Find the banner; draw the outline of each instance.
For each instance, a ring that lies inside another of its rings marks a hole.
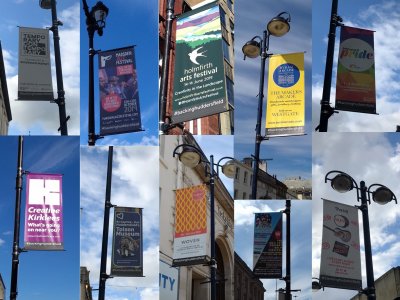
[[[269,66],[268,90],[266,116],[266,137],[296,135],[304,135],[305,112],[304,53],[301,53],[297,53],[271,56]]]
[[[160,259],[159,272],[159,288],[160,294],[159,299],[166,300],[178,300],[179,280],[179,268],[175,268],[171,266],[167,263],[161,260]]]
[[[134,47],[128,47],[99,52],[98,57],[99,68],[100,106],[100,136],[142,131],[137,77],[135,60]]]
[[[24,248],[28,250],[63,250],[63,212],[62,201],[62,175],[54,174],[40,174],[30,173],[26,175],[27,183],[27,188],[25,212],[24,243]]]
[[[336,94],[336,102],[335,109],[355,112],[376,114],[376,108],[375,74],[374,53],[374,31],[344,26],[341,26],[341,32],[339,53],[337,73]]]
[[[111,271],[111,276],[132,277],[143,277],[143,251],[142,228],[142,208],[118,207],[114,207],[114,218],[113,239],[112,248]]]
[[[46,29],[19,27],[19,52],[18,75],[18,100],[37,100],[50,101],[54,100],[51,72],[49,38],[49,30]]]
[[[361,263],[360,252],[359,231],[358,208],[351,206],[327,200],[324,200],[323,213],[323,221],[322,244],[320,268],[320,282],[323,287],[331,287],[344,289],[359,290],[362,288],[361,274]]]
[[[226,81],[224,67],[223,44],[221,31],[220,8],[218,4],[213,3],[180,15],[177,19],[176,42],[174,77],[174,85],[172,109],[172,123],[178,123],[228,111],[228,102],[226,88]]]
[[[253,258],[253,275],[259,278],[282,278],[282,212],[276,212],[274,213],[256,213],[255,216],[254,235]]]
[[[173,262],[173,266],[179,266],[203,264],[207,262],[208,247],[207,236],[207,204],[206,195],[207,189],[205,185],[199,185],[188,188],[180,189],[176,190],[176,208]]]

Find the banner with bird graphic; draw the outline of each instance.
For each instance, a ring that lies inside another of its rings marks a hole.
[[[172,123],[179,123],[227,111],[229,108],[227,96],[226,81],[224,66],[223,44],[220,13],[220,6],[215,2],[178,16],[177,21],[174,78],[173,96],[172,103]]]
[[[328,200],[324,200],[323,205],[323,222],[322,241],[320,267],[320,282],[323,287],[329,287],[356,290],[360,290],[362,286],[361,275],[361,264],[360,249],[359,232],[358,209],[357,207],[347,205]]]

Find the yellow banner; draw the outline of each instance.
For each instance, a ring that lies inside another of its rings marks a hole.
[[[305,112],[304,55],[302,51],[301,53],[296,53],[280,55],[275,55],[271,56],[269,64],[268,91],[267,98],[266,121],[266,136],[273,136],[298,135],[304,134]]]

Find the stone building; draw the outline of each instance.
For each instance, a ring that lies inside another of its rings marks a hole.
[[[261,280],[254,276],[252,271],[235,251],[235,296],[234,300],[263,300],[264,298],[265,289]]]
[[[175,218],[176,210],[176,190],[199,185],[208,181],[205,172],[206,163],[201,163],[193,169],[187,167],[181,163],[177,157],[173,157],[173,151],[180,144],[190,144],[201,150],[198,144],[191,135],[179,136],[160,136],[160,201],[160,260],[164,266],[172,266],[174,249],[174,235],[176,224]],[[217,300],[231,300],[234,296],[234,235],[233,231],[234,201],[220,179],[215,178],[215,238],[217,269]],[[177,293],[178,299],[204,300],[210,299],[210,266],[201,264],[182,266],[176,268],[178,274],[173,275],[161,274],[159,276],[168,276],[179,281],[174,285],[179,287]],[[206,248],[210,250],[210,227],[207,226]],[[210,224],[210,202],[207,201],[207,224]],[[163,289],[160,288],[160,299],[163,299]]]

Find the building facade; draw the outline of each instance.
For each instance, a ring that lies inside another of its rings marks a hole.
[[[264,298],[265,289],[263,286],[263,284],[259,278],[253,276],[253,272],[252,271],[236,252],[235,253],[235,300],[263,300]]]
[[[92,300],[92,289],[90,285],[89,276],[89,272],[86,267],[80,267],[80,300]]]
[[[391,269],[384,274],[375,281],[375,285],[376,299],[381,300],[400,300],[400,265]],[[363,294],[358,294],[349,300],[366,300],[369,298]]]
[[[6,294],[5,290],[5,286],[1,275],[0,273],[0,300],[4,300],[6,299],[5,294]]]
[[[226,77],[226,87],[230,111],[185,122],[184,129],[195,135],[226,134],[233,134],[234,130],[233,117],[234,101],[233,96],[234,74],[234,52],[233,48],[234,38],[234,5],[233,0],[219,0],[220,9],[220,13],[222,28],[224,64],[224,69]],[[168,78],[166,113],[167,120],[172,114],[172,101],[173,89],[174,67],[176,57],[175,52],[176,28],[176,22],[173,22],[172,29],[170,60]],[[164,55],[166,24],[166,13],[167,1],[163,0],[159,2],[159,39],[160,73],[161,75],[162,59]],[[174,3],[174,12],[175,16],[192,10],[200,7],[211,2],[210,1],[200,0],[176,0]],[[183,130],[175,128],[168,131],[168,134],[181,134]]]
[[[0,135],[7,135],[8,133],[9,122],[12,120],[11,109],[10,105],[7,85],[5,69],[2,49],[1,45],[1,41],[0,44]]]
[[[294,196],[289,194],[287,186],[282,182],[277,179],[276,176],[267,173],[267,165],[265,161],[261,161],[259,165],[257,187],[257,199],[291,199],[295,198]],[[246,158],[239,162],[238,160],[234,184],[234,199],[250,199],[251,197],[253,174],[252,164],[253,160],[252,158]]]
[[[291,178],[286,178],[283,182],[288,188],[288,193],[289,193],[293,195],[298,199],[303,200],[311,200],[312,198],[312,180],[310,179],[303,179],[300,177],[295,177]]]
[[[175,136],[160,136],[160,213],[160,248],[160,261],[167,266],[172,266],[174,249],[174,242],[176,203],[176,190],[202,184],[207,181],[204,170],[204,163],[199,164],[196,168],[191,169],[183,165],[173,154],[174,148],[181,144],[190,144],[201,149],[191,135]],[[217,300],[229,300],[234,298],[234,239],[233,230],[234,208],[233,199],[221,181],[216,178],[215,183],[215,238],[217,269]],[[210,267],[206,265],[200,265],[182,266],[175,268],[180,275],[159,274],[162,278],[171,277],[176,280],[177,294],[178,299],[193,300],[208,300],[210,293]],[[206,248],[210,250],[210,227],[207,226]],[[210,201],[207,205],[207,224],[210,224]],[[160,299],[163,299],[163,284],[160,288]]]

